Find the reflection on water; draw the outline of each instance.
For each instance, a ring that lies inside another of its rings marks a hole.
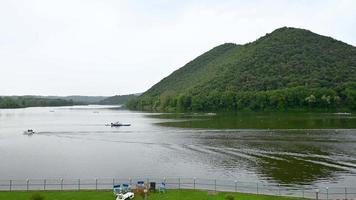
[[[356,162],[355,146],[356,138],[354,130],[344,130],[340,131],[326,130],[309,131],[307,132],[294,130],[292,131],[265,131],[261,130],[257,131],[232,130],[228,131],[205,134],[204,138],[200,138],[199,152],[208,154],[212,157],[219,157],[217,165],[232,168],[244,168],[255,171],[261,178],[269,181],[286,184],[298,184],[309,185],[321,181],[336,181],[343,178],[339,174],[356,174]],[[334,139],[327,139],[332,136]]]
[[[356,129],[356,116],[351,114],[315,113],[306,114],[300,113],[253,113],[233,113],[212,115],[202,114],[170,114],[152,115],[151,117],[163,119],[176,119],[169,121],[161,122],[160,125],[167,126],[185,128],[215,129],[216,134],[206,136],[203,141],[203,146],[212,151],[225,155],[226,159],[220,161],[222,166],[233,166],[234,164],[243,162],[246,168],[253,169],[262,178],[271,181],[286,184],[308,185],[319,182],[338,182],[343,177],[339,174],[348,174],[353,177],[356,172]],[[352,180],[352,184],[356,184],[356,180]]]
[[[17,178],[59,178],[124,177],[190,177],[229,179],[251,182],[260,181],[296,185],[306,185],[351,186],[356,184],[356,129],[346,129],[355,126],[355,115],[344,116],[329,114],[309,114],[304,117],[300,114],[289,116],[285,114],[208,115],[204,114],[175,115],[167,114],[161,115],[127,111],[105,107],[83,106],[79,107],[37,108],[0,110],[0,175],[0,179]],[[104,124],[119,120],[131,123],[131,127],[113,128]],[[29,137],[21,133],[30,127],[39,133]],[[256,127],[252,127],[254,119],[258,121]],[[314,128],[312,129],[297,129],[298,124],[303,128]],[[183,128],[170,127],[178,126]]]
[[[214,115],[204,114],[172,114],[152,115],[152,117],[162,118],[185,119],[185,120],[170,122],[164,122],[162,125],[179,127],[225,129],[260,129],[352,129],[356,128],[356,115],[348,113],[265,113],[243,112],[241,113],[227,113]]]

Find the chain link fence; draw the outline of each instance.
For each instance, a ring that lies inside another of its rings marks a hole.
[[[302,186],[298,187],[284,184],[273,184],[257,182],[243,182],[235,180],[202,179],[194,178],[126,178],[122,179],[118,178],[102,178],[100,179],[38,179],[16,180],[0,180],[0,191],[37,191],[41,190],[45,191],[50,190],[55,190],[59,191],[64,190],[111,190],[114,185],[126,183],[135,188],[138,181],[144,181],[145,183],[154,182],[158,185],[161,183],[165,183],[167,189],[191,189],[213,191],[235,192],[257,194],[284,196],[307,198],[324,200],[343,199],[356,199],[356,187],[343,187],[323,188],[319,188]]]

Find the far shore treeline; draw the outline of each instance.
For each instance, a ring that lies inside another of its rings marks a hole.
[[[278,111],[289,110],[327,110],[352,111],[356,110],[356,48],[352,46],[332,38],[319,35],[303,29],[283,27],[253,42],[243,45],[238,45],[229,43],[218,46],[198,57],[162,80],[140,96],[131,100],[126,104],[128,108],[140,110],[167,111],[203,111],[274,110]]]
[[[61,106],[71,106],[75,103],[71,100],[58,99],[44,98],[35,97],[27,96],[21,96],[19,97],[0,97],[0,108],[15,108],[36,107],[40,107]]]
[[[14,108],[37,107],[61,106],[84,105],[94,104],[105,105],[121,105],[125,103],[129,100],[135,98],[138,94],[130,94],[128,95],[117,95],[109,97],[105,96],[82,96],[78,95],[68,96],[33,96],[29,95],[21,96],[0,96],[0,108]]]

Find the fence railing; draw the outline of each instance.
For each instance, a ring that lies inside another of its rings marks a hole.
[[[318,199],[322,200],[343,199],[356,199],[356,187],[333,187],[319,188],[303,186],[298,187],[284,184],[275,184],[256,182],[243,182],[236,180],[201,179],[195,178],[122,178],[124,179],[116,178],[102,178],[100,179],[37,179],[15,180],[0,180],[0,191],[10,191],[57,190],[111,190],[114,185],[126,183],[131,185],[133,189],[138,181],[153,182],[159,183],[164,182],[167,189],[191,189],[215,191],[237,192],[259,194],[296,197]]]

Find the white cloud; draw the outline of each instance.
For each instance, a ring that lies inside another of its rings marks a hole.
[[[14,1],[0,1],[0,95],[21,94],[66,95],[72,94],[95,95],[107,95],[131,93],[144,91],[160,80],[192,59],[213,47],[225,42],[244,43],[252,41],[279,27],[291,26],[309,29],[320,34],[328,35],[353,45],[356,43],[356,1],[337,0],[331,1],[285,1],[279,0],[269,1],[265,0],[245,1],[122,1],[111,0],[97,1],[64,0],[58,1],[40,0]]]

